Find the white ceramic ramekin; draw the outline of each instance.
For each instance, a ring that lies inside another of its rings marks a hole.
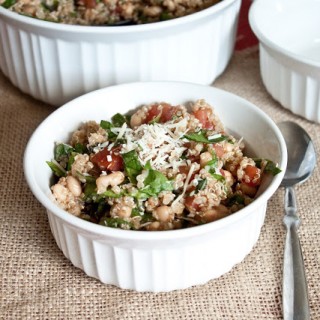
[[[59,247],[70,261],[88,275],[98,279],[103,283],[116,285],[122,288],[155,292],[181,289],[195,285],[202,284],[227,272],[236,264],[242,261],[256,243],[265,217],[267,202],[279,186],[285,170],[287,158],[285,143],[279,129],[269,117],[254,105],[241,98],[224,91],[211,87],[193,84],[176,82],[140,82],[109,87],[87,94],[70,102],[53,112],[36,130],[30,139],[25,152],[24,165],[26,179],[33,193],[47,210],[52,233]],[[264,180],[259,192],[259,196],[253,203],[234,214],[217,221],[188,229],[149,232],[115,229],[94,224],[80,219],[60,209],[51,199],[50,183],[51,171],[45,162],[53,157],[53,146],[56,141],[67,141],[70,133],[76,129],[82,121],[107,119],[117,112],[123,113],[134,109],[142,104],[158,101],[165,101],[175,104],[193,101],[202,97],[215,107],[223,122],[232,133],[242,137],[250,150],[260,157],[271,159],[278,164],[283,171],[278,175]]]
[[[275,100],[279,101],[282,106],[290,110],[294,113],[312,121],[320,123],[320,21],[319,17],[320,9],[320,0],[308,0],[304,1],[296,0],[255,0],[250,9],[249,16],[250,25],[253,31],[260,41],[260,67],[262,79],[266,88]]]
[[[0,67],[4,74],[21,90],[42,101],[58,106],[84,93],[103,87],[126,82],[158,80],[185,81],[203,84],[210,84],[223,72],[229,61],[233,51],[241,0],[224,0],[211,7],[185,17],[150,24],[115,27],[78,26],[53,23],[29,18],[0,7]]]

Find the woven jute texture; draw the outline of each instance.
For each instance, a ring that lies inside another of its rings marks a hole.
[[[103,284],[87,276],[69,262],[58,248],[51,234],[45,210],[32,195],[25,181],[22,163],[24,150],[29,137],[42,120],[55,109],[18,91],[0,72],[0,109],[1,113],[0,126],[0,180],[0,319],[113,319],[117,320],[136,319],[177,319],[182,320],[197,319],[282,319],[282,268],[285,232],[282,224],[284,191],[280,188],[269,201],[266,219],[258,241],[251,253],[228,273],[203,285],[167,293],[138,293]],[[249,50],[235,53],[227,70],[213,85],[238,95],[254,103],[277,122],[283,120],[293,120],[303,126],[314,140],[318,156],[320,159],[320,125],[308,121],[292,114],[284,109],[268,95],[260,79],[258,47]],[[311,179],[296,189],[299,212],[302,222],[299,232],[304,258],[309,291],[312,320],[320,319],[320,219],[319,198],[320,170],[318,166]]]

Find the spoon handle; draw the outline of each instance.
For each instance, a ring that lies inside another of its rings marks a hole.
[[[286,214],[283,221],[287,230],[284,255],[283,278],[283,310],[284,320],[310,320],[310,314],[308,298],[307,286],[304,267],[304,262],[299,239],[297,231],[300,221],[299,217],[295,214],[297,210],[296,205],[296,200],[294,190],[292,187],[287,187],[285,191],[285,210]]]

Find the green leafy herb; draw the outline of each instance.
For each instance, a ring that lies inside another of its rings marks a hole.
[[[162,112],[162,111],[150,121],[149,120],[148,124],[152,124],[159,123],[161,118]]]
[[[123,219],[119,218],[108,217],[104,217],[100,220],[99,224],[105,226],[115,228],[131,229],[133,227],[132,223],[129,222]]]
[[[207,184],[207,179],[200,179],[198,182],[197,186],[196,187],[196,193],[200,191],[201,190],[205,189],[205,188]]]
[[[14,5],[16,2],[16,0],[6,0],[0,5],[3,7],[7,9]]]
[[[52,161],[50,162],[51,161],[46,161],[46,162],[51,169],[54,174],[58,177],[62,177],[66,176],[66,171],[57,163]]]
[[[72,165],[73,164],[75,160],[75,155],[76,157],[77,153],[73,152],[72,151],[68,159],[67,168],[68,172],[70,169],[71,171]]]
[[[101,119],[100,126],[101,127],[107,131],[108,136],[108,140],[111,141],[115,141],[117,137],[117,134],[113,133],[111,129],[114,127],[112,123],[108,121],[102,120]]]
[[[206,167],[215,168],[217,167],[218,163],[218,158],[216,154],[214,153],[212,153],[212,160],[211,160],[206,163]]]
[[[52,4],[48,4],[44,1],[41,2],[41,4],[43,7],[45,9],[51,12],[57,10],[59,3],[60,2],[56,0],[55,2],[54,0]]]
[[[87,149],[85,145],[78,143],[76,143],[74,148],[74,152],[82,154],[87,153],[88,150]]]
[[[278,167],[277,166],[273,161],[266,159],[255,158],[252,160],[254,160],[257,167],[261,169],[264,164],[264,172],[266,172],[271,174],[274,176],[281,172],[282,170]]]
[[[215,173],[215,171],[213,170],[209,170],[209,172],[213,178],[214,177],[216,180],[221,181],[225,181],[225,177],[222,175]]]
[[[157,196],[160,192],[165,191],[171,191],[173,190],[173,186],[171,181],[169,180],[160,172],[151,168],[149,161],[144,168],[148,170],[148,174],[145,179],[144,182],[145,187],[139,190],[139,192],[134,196],[141,199],[142,198],[147,198],[153,196]]]
[[[76,174],[80,181],[88,183],[93,183],[95,184],[96,179],[92,176],[88,175],[85,175],[78,171],[77,170]]]
[[[111,120],[114,127],[122,127],[123,124],[128,122],[127,121],[127,120],[125,116],[119,113],[118,113],[113,116],[112,116]]]
[[[130,182],[134,183],[136,182],[136,178],[141,172],[143,168],[138,158],[138,155],[136,151],[134,150],[129,151],[129,152],[122,154],[122,156],[124,163],[125,171],[127,175],[129,178]]]
[[[141,217],[141,221],[139,222],[144,223],[151,221],[155,220],[154,219],[152,215],[152,213],[142,212],[140,212],[138,208],[133,208],[132,210],[131,217],[135,217],[137,216]]]
[[[160,20],[163,21],[172,19],[173,17],[171,13],[167,11],[165,11],[161,13],[160,16]]]
[[[54,152],[54,159],[59,162],[68,157],[71,152],[74,151],[73,147],[67,144],[61,143],[57,145],[56,146]]]
[[[107,189],[106,191],[98,195],[98,199],[101,198],[119,198],[123,196],[125,192],[124,191],[119,193],[116,193],[110,189]]]
[[[244,205],[244,198],[243,196],[238,194],[235,194],[233,195],[229,198],[227,202],[227,206],[231,207],[231,206],[235,204],[239,204]]]
[[[213,143],[217,143],[225,140],[229,138],[228,137],[223,135],[221,135],[216,138],[210,139],[208,139],[206,133],[208,132],[205,130],[200,130],[200,131],[184,135],[184,139],[185,138],[192,141],[210,144]]]

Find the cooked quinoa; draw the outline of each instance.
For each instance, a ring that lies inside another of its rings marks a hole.
[[[244,142],[228,134],[214,109],[205,100],[197,100],[188,109],[183,105],[176,106],[163,102],[143,106],[130,116],[118,114],[114,115],[110,121],[102,120],[99,124],[94,121],[85,122],[72,135],[69,143],[56,143],[54,159],[48,163],[58,180],[51,188],[54,200],[61,208],[78,217],[105,226],[137,230],[165,230],[185,228],[214,221],[232,214],[253,201],[264,174],[269,173],[276,174],[280,171],[272,161],[261,159],[254,159],[244,155]]]
[[[0,5],[12,11],[38,19],[67,24],[84,25],[108,25],[125,23],[138,24],[154,22],[176,18],[190,14],[207,8],[222,0],[0,0]]]

